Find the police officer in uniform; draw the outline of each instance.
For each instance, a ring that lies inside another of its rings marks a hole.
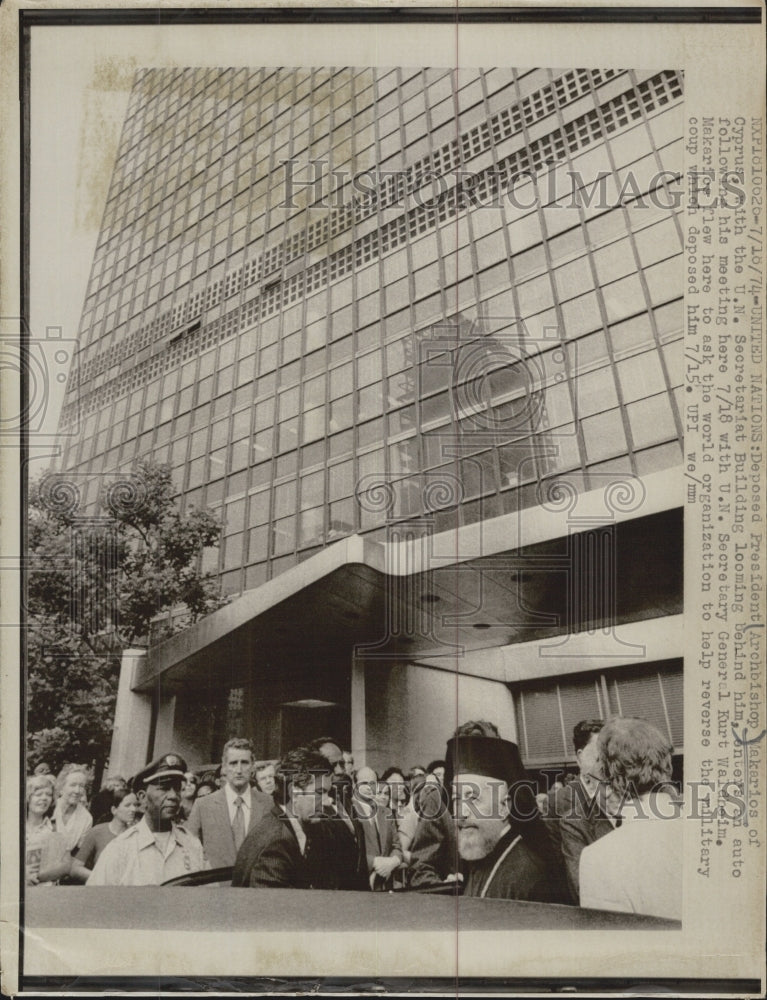
[[[181,790],[187,768],[184,760],[176,754],[169,753],[150,764],[133,779],[133,788],[144,810],[144,817],[135,825],[130,827],[108,844],[97,861],[86,885],[158,885],[175,877],[207,868],[200,841],[174,822],[179,815]]]

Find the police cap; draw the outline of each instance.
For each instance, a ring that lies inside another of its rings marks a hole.
[[[167,777],[178,777],[183,779],[187,770],[186,762],[179,755],[172,753],[167,753],[148,765],[133,778],[133,791],[139,791],[155,780]]]

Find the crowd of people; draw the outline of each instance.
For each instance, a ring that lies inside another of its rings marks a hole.
[[[445,757],[422,767],[389,766],[380,776],[369,766],[355,767],[353,755],[328,736],[293,749],[277,762],[257,762],[250,741],[237,737],[226,742],[217,771],[196,776],[177,753],[166,753],[129,780],[111,777],[87,805],[88,770],[70,765],[57,776],[37,772],[27,781],[26,884],[155,885],[205,869],[220,869],[233,886],[382,891],[441,887],[470,896],[556,903],[681,919],[681,802],[671,781],[671,748],[661,733],[644,719],[618,718],[580,721],[572,733],[579,773],[538,793],[524,771],[517,744],[502,738],[495,724],[475,720],[459,726],[447,743]]]

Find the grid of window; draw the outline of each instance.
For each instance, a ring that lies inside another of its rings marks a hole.
[[[306,276],[302,272],[291,277],[280,286],[266,284],[259,307],[252,307],[253,318],[266,317],[318,287],[328,278],[332,281],[474,205],[491,203],[531,171],[538,172],[682,94],[680,76],[666,71],[609,101],[601,110],[602,124],[595,109],[500,161],[497,166],[474,175],[466,182],[459,182],[446,193],[381,227],[356,243],[330,255],[329,263],[323,260],[309,267]],[[80,384],[101,374],[133,354],[137,348],[161,337],[199,314],[199,307],[193,312],[193,300],[176,305],[170,314],[90,360],[75,372],[73,383]],[[285,261],[291,261],[303,252],[304,234],[296,235],[206,288],[205,309],[210,309],[262,276],[277,274]],[[515,115],[509,113],[508,136],[521,130],[523,125],[532,122],[530,98],[514,108]],[[351,221],[352,209],[348,207],[335,213],[330,225],[330,237],[346,229]],[[484,125],[463,138],[472,146],[484,135],[481,149],[490,148],[490,126]],[[383,207],[398,202],[410,190],[400,172],[396,197],[383,197]],[[240,318],[239,310],[232,311],[218,327],[221,331],[236,326]],[[551,87],[539,93],[548,95],[551,111],[556,105]],[[608,73],[581,73],[587,85],[590,77],[600,79]],[[100,396],[84,405],[100,406]],[[195,308],[203,297],[197,292]],[[64,422],[72,411],[65,409]]]
[[[666,735],[676,754],[683,752],[683,668],[680,660],[666,660],[642,667],[612,668],[603,672],[577,675],[513,687],[521,752],[526,768],[563,765],[576,760],[572,737],[574,725],[584,719],[606,719],[613,715],[645,718]]]
[[[606,477],[665,469],[681,460],[678,407],[682,328],[681,233],[674,188],[681,171],[681,77],[673,71],[638,76],[628,71],[489,71],[459,78],[447,71],[190,71],[140,73],[129,111],[84,311],[85,359],[65,418],[81,420],[81,434],[67,442],[63,465],[84,473],[127,468],[142,454],[170,464],[185,503],[219,510],[226,527],[217,565],[228,592],[253,587],[349,531],[375,531],[394,518],[427,518],[437,531],[540,503],[547,481],[563,476],[579,489],[599,487]],[[330,157],[336,146],[372,171],[375,197],[357,194],[329,210],[310,206],[316,191],[307,189],[292,216],[278,210],[281,161]],[[122,327],[115,319],[143,280],[133,265],[134,248],[147,262],[141,310]],[[136,242],[131,220],[139,198],[159,227],[147,245]],[[591,177],[606,176],[604,204],[590,190]]]
[[[585,71],[570,72],[557,81],[558,102],[555,102],[551,85],[479,126],[462,137],[460,141],[455,140],[433,155],[441,165],[433,170],[436,176],[448,165],[459,166],[457,150],[462,147],[465,160],[490,146],[490,130],[496,142],[521,130],[523,122],[531,122],[534,108],[545,106],[550,109],[558,104],[562,107],[587,87],[591,79],[597,84],[616,75],[617,71]],[[373,192],[373,200],[386,205],[393,200],[381,194],[387,187],[396,189],[395,201],[418,186],[423,179],[431,176],[432,160],[428,157],[384,182],[383,187]],[[351,205],[331,212],[330,235],[336,235],[348,228],[355,214]],[[182,303],[165,323],[160,316],[153,328],[156,333],[163,334],[168,324],[172,326],[185,321],[186,317]],[[303,233],[296,233],[285,247],[285,259],[289,261],[302,252]],[[311,246],[317,246],[314,230],[321,230],[323,240],[327,238],[328,220],[321,220],[308,227],[306,239]],[[265,272],[273,270],[281,263],[283,248],[275,248],[265,255]],[[81,373],[82,380],[104,370],[104,361],[97,365],[93,358],[92,366]],[[208,301],[218,300],[220,288],[208,290]],[[456,150],[455,158],[449,157],[449,150]],[[361,201],[357,199],[354,204],[359,205]]]

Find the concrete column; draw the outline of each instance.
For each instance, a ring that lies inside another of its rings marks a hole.
[[[122,656],[119,678],[113,732],[107,777],[118,775],[128,778],[138,772],[146,763],[146,755],[151,726],[151,695],[131,690],[134,679],[146,655],[146,651],[142,649],[125,649]]]
[[[351,679],[351,749],[355,763],[355,769],[366,765],[366,750],[367,746],[365,680],[365,662],[353,656]]]

